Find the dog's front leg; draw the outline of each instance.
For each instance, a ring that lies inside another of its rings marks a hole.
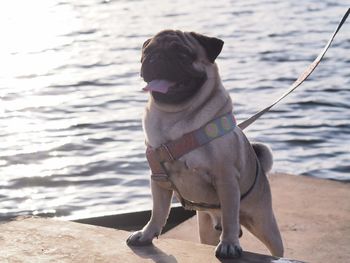
[[[133,233],[127,240],[127,244],[131,246],[138,246],[147,245],[151,244],[154,237],[158,237],[160,234],[162,229],[165,224],[168,217],[171,203],[172,196],[173,192],[164,188],[160,187],[157,183],[151,180],[151,185],[153,204],[152,214],[150,220],[142,230]]]
[[[222,217],[222,233],[220,237],[220,242],[216,248],[215,253],[216,257],[221,258],[237,258],[241,256],[242,252],[242,248],[240,247],[239,240],[240,227],[239,220],[240,196],[240,192],[238,179],[238,172],[235,168],[235,174],[229,173],[224,173],[220,175],[216,180],[217,191],[219,198],[221,207]]]

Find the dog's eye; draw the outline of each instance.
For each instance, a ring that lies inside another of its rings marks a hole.
[[[186,60],[190,61],[194,59],[192,55],[187,53],[188,52],[184,53],[186,52],[183,52],[179,54],[180,58],[184,59],[182,60]]]
[[[185,59],[189,58],[188,54],[182,53],[179,54],[180,57]]]

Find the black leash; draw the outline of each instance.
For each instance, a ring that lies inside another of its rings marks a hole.
[[[344,24],[350,13],[350,8],[349,8],[343,17],[339,24],[337,28],[331,37],[323,50],[318,56],[304,71],[285,93],[274,102],[272,104],[258,112],[254,115],[252,116],[248,119],[242,122],[238,125],[242,130],[246,128],[267,112],[274,106],[284,98],[292,92],[306,80],[311,74],[318,65],[324,56],[331,44],[336,35],[342,26]]]

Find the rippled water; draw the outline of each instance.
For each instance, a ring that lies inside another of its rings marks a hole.
[[[232,95],[237,119],[243,120],[279,96],[320,52],[348,7],[344,1],[287,1],[267,0],[231,1],[227,0],[211,1],[103,1],[78,0],[74,1],[40,0],[34,1],[5,1],[0,4],[0,26],[1,30],[0,53],[0,139],[0,217],[23,214],[42,213],[73,218],[151,208],[147,165],[145,160],[141,118],[147,96],[140,91],[144,84],[139,76],[140,47],[146,39],[165,27],[199,32],[225,40],[223,52],[217,60],[224,84]],[[275,157],[274,171],[350,181],[350,122],[350,53],[350,21],[339,34],[323,61],[309,80],[281,104],[246,131],[251,139],[268,143],[274,151]]]

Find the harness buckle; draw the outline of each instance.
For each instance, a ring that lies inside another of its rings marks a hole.
[[[161,162],[170,161],[174,161],[175,159],[169,148],[166,144],[161,144],[161,145],[158,149],[157,148],[158,152]]]

